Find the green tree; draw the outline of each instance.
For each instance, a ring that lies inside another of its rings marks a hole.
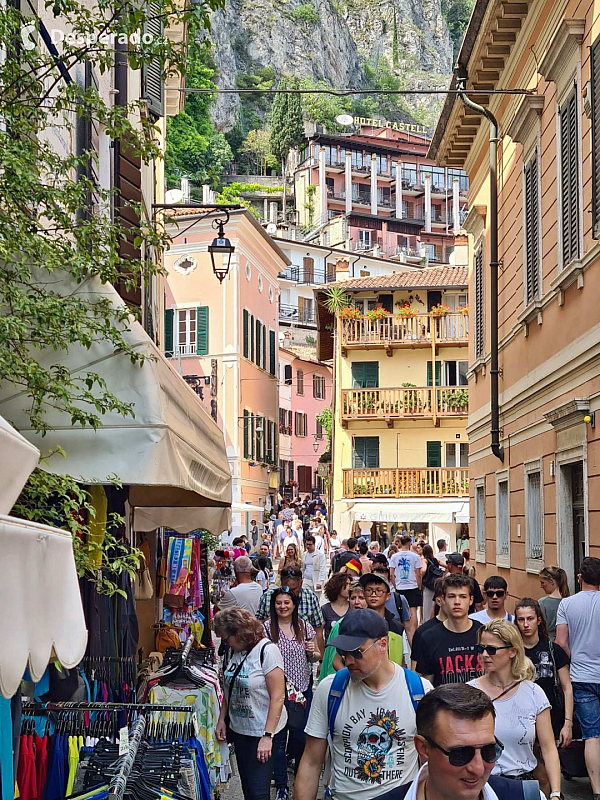
[[[246,156],[248,165],[251,170],[250,174],[267,175],[267,168],[276,168],[277,164],[277,159],[273,153],[271,147],[271,134],[268,129],[250,130],[239,149],[239,153]]]
[[[287,161],[289,153],[292,148],[300,145],[304,138],[304,128],[301,95],[282,91],[275,96],[271,112],[271,148],[274,155],[281,161],[283,180],[283,216],[286,220],[287,168]],[[295,80],[289,88],[293,90],[299,87]],[[284,82],[279,89],[287,89]]]
[[[199,29],[209,27],[210,11],[222,6],[222,0],[204,0],[184,7],[178,0],[153,0],[152,4],[121,0],[117,15],[112,4],[101,1],[86,3],[69,0],[54,0],[46,8],[58,21],[56,26],[73,32],[73,38],[62,41],[59,64],[43,43],[28,49],[15,46],[24,28],[33,22],[12,3],[0,8],[0,119],[0,307],[0,383],[3,395],[21,395],[30,428],[44,435],[52,428],[47,412],[53,410],[67,414],[72,426],[101,428],[103,415],[110,411],[133,417],[134,407],[120,399],[93,369],[71,371],[61,358],[72,349],[89,349],[99,340],[142,367],[145,359],[124,337],[134,310],[112,302],[107,295],[64,290],[91,280],[110,285],[124,282],[128,287],[149,279],[159,269],[148,255],[165,247],[166,238],[144,214],[140,204],[125,202],[128,217],[136,214],[140,221],[134,243],[145,256],[139,259],[123,256],[119,247],[130,231],[121,216],[108,213],[117,204],[112,190],[104,189],[99,180],[98,154],[93,146],[76,152],[51,145],[55,142],[81,141],[76,132],[80,125],[103,130],[109,138],[126,143],[130,153],[147,164],[162,157],[152,115],[147,113],[145,102],[107,103],[95,88],[102,75],[114,68],[115,48],[105,41],[108,34],[125,43],[144,29],[156,30],[158,19],[189,27],[191,56]],[[70,502],[75,498],[85,503],[82,491],[73,476],[50,474],[42,468],[34,472],[15,506],[15,514],[70,530],[74,524]],[[152,39],[118,52],[134,70],[156,65],[163,76],[169,70],[186,72],[185,43],[176,44],[163,35]],[[112,551],[110,535],[103,549],[103,562],[116,572],[134,567],[137,555]],[[75,543],[78,569],[86,573],[91,544]],[[91,79],[84,84],[67,78],[78,65]],[[39,358],[49,351],[57,355],[53,364]],[[115,590],[99,582],[100,591]]]

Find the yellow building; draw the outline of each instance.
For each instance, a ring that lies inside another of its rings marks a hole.
[[[389,536],[405,525],[415,532],[427,532],[433,542],[442,537],[454,548],[460,524],[468,522],[467,367],[468,322],[467,269],[463,267],[435,267],[335,282],[351,296],[352,305],[333,316],[323,304],[328,287],[318,289],[319,359],[334,359],[333,450],[331,489],[333,527],[345,538],[353,532],[368,532],[376,521],[379,533]],[[466,237],[457,238],[457,246],[466,253]]]

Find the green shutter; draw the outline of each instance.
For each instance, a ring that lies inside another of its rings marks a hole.
[[[379,437],[354,437],[353,442],[353,468],[367,468],[374,469],[379,468]]]
[[[265,325],[263,325],[262,328],[262,368],[266,370],[267,369],[266,346],[266,341],[267,329]]]
[[[159,56],[155,56],[142,66],[141,73],[141,85],[142,99],[146,100],[149,111],[157,116],[165,116],[165,91],[161,60]],[[154,2],[148,2],[145,9],[146,13],[144,28],[144,33],[152,37],[150,41],[161,41],[164,33],[164,15],[160,3]]]
[[[276,375],[276,368],[275,335],[275,331],[271,330],[269,331],[270,363],[270,368],[269,370],[272,375]]]
[[[437,467],[441,467],[441,441],[427,441],[427,466],[432,468]]]
[[[249,313],[245,308],[243,311],[243,354],[245,358],[249,358],[249,340],[248,331]]]
[[[250,414],[249,417],[250,417],[249,421],[250,425],[250,457],[253,461],[255,458],[255,418],[253,414]]]
[[[173,356],[174,338],[174,309],[165,309],[164,324],[165,331],[164,334],[164,343],[165,355],[168,359]]]
[[[379,362],[376,361],[372,362],[352,362],[351,369],[352,367],[353,388],[375,388],[379,386]]]
[[[244,458],[249,458],[249,425],[248,412],[245,408],[243,414],[244,418],[243,422],[244,426]]]
[[[255,362],[257,366],[261,366],[261,322],[257,319],[255,323],[256,337],[255,358]]]
[[[200,307],[197,307],[197,355],[206,355],[208,352],[208,340],[209,310],[209,306],[204,306]]]
[[[441,361],[435,361],[435,386],[441,386],[441,370],[442,366]],[[432,386],[432,361],[427,361],[427,386]]]
[[[249,357],[251,361],[254,361],[254,356],[255,348],[254,344],[255,336],[255,324],[254,317],[252,314],[250,317],[250,353]]]

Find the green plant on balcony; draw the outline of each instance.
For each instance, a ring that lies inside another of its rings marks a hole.
[[[469,311],[468,306],[469,305],[464,305],[459,308],[459,310],[464,316],[468,316]]]
[[[346,309],[351,307],[352,298],[342,287],[330,286],[324,291],[324,297],[323,304],[328,311],[332,314],[336,314],[341,315],[341,312]]]
[[[379,305],[374,308],[368,311],[365,316],[372,321],[378,321],[387,318],[391,316],[390,312],[382,306]]]
[[[363,317],[361,310],[355,306],[347,306],[339,309],[338,316],[343,320],[361,320]]]
[[[439,303],[430,310],[430,315],[436,317],[440,317],[444,316],[450,312],[451,308],[447,305]]]
[[[413,309],[409,306],[402,306],[397,303],[398,309],[395,314],[395,318],[409,318],[417,316],[417,311]]]
[[[442,406],[455,411],[467,408],[468,406],[468,389],[446,389],[442,391],[441,398]]]

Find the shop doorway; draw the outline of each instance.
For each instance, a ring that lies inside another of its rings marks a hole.
[[[586,555],[585,491],[585,477],[583,461],[576,461],[569,464],[560,466],[560,479],[558,503],[559,517],[559,564],[565,571],[568,577],[569,586],[573,594],[579,588],[577,578],[582,560]]]

